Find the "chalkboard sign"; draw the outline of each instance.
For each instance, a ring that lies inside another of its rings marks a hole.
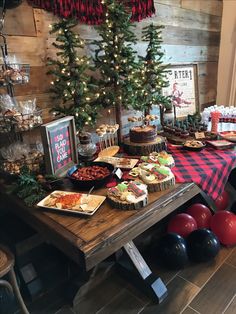
[[[46,170],[47,174],[54,174],[59,176],[63,176],[69,168],[78,163],[77,151],[76,142],[76,133],[74,121],[74,116],[69,116],[49,123],[45,124],[41,126],[41,132],[44,149],[46,164]]]

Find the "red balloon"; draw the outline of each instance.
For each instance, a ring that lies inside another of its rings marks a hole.
[[[191,216],[185,213],[181,213],[179,214],[178,214],[171,219],[168,225],[168,233],[174,233],[178,234],[183,237],[187,237],[191,232],[197,229],[197,224],[194,218]]]
[[[203,204],[199,203],[196,203],[189,207],[186,211],[186,213],[193,217],[196,221],[198,229],[199,228],[209,228],[210,226],[210,222],[212,215],[211,211],[208,207]]]
[[[218,211],[212,216],[210,224],[211,229],[216,235],[219,239],[220,242],[225,245],[235,245],[236,243],[236,215],[228,211]]]
[[[229,203],[229,195],[227,191],[224,191],[215,201],[215,203],[217,210],[224,210],[228,207]]]

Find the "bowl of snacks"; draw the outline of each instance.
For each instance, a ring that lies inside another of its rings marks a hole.
[[[85,162],[87,163],[82,163],[74,166],[68,170],[67,175],[70,180],[74,184],[82,190],[88,190],[93,187],[96,189],[101,187],[105,185],[114,173],[114,166],[111,164],[104,162]]]
[[[185,143],[183,145],[184,148],[188,150],[195,151],[199,151],[203,149],[206,145],[206,144],[198,140],[187,140],[189,141],[185,141]]]

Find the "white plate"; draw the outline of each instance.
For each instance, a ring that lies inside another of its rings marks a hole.
[[[81,208],[79,209],[71,209],[52,207],[48,205],[47,206],[47,201],[53,196],[51,195],[58,194],[62,196],[64,195],[75,194],[81,194],[81,197],[86,197],[87,194],[78,193],[76,192],[72,192],[62,191],[56,190],[42,200],[37,204],[38,207],[45,208],[54,211],[58,213],[62,212],[65,213],[69,213],[86,215],[90,216],[94,214],[104,201],[106,198],[105,196],[95,195],[90,194],[89,196],[89,200],[91,200],[91,202],[95,202],[94,206],[92,205],[91,204],[91,209],[90,211],[82,210]],[[85,206],[86,208],[86,205],[82,205]]]

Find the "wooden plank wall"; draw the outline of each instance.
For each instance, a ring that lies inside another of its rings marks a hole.
[[[219,53],[222,7],[223,4],[221,0],[155,0],[156,16],[136,24],[136,31],[139,41],[136,47],[137,51],[142,55],[145,51],[145,44],[140,40],[141,28],[151,22],[164,25],[163,36],[163,47],[166,53],[165,58],[166,62],[174,64],[186,64],[193,63],[198,65],[198,76],[199,102],[202,107],[216,101],[217,73]],[[55,51],[52,46],[53,38],[49,34],[49,25],[58,19],[50,13],[31,7],[24,1],[18,8],[7,11],[4,28],[4,32],[7,36],[9,54],[14,55],[23,63],[29,63],[31,67],[30,81],[27,85],[15,86],[15,95],[21,99],[29,97],[37,97],[37,102],[40,107],[44,109],[44,118],[50,117],[48,111],[53,105],[48,90],[50,83],[50,79],[46,74],[46,61],[48,56],[55,56]],[[79,25],[78,31],[82,37],[88,40],[94,39],[97,35],[93,27],[85,25]],[[91,53],[87,48],[86,53]],[[0,90],[2,94],[5,90]]]

